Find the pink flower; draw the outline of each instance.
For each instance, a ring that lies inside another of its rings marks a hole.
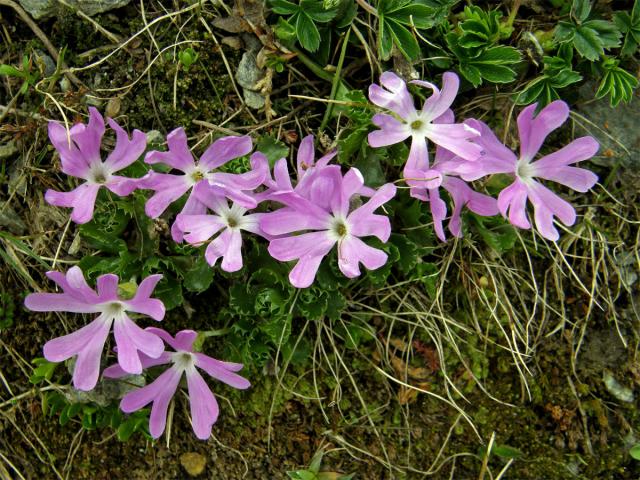
[[[371,121],[381,129],[369,133],[368,140],[371,147],[380,147],[400,143],[411,136],[412,140],[410,151],[405,170],[415,170],[424,161],[427,168],[429,163],[427,139],[440,146],[467,160],[475,160],[480,154],[481,148],[469,140],[480,135],[478,131],[465,124],[444,123],[437,120],[448,112],[458,91],[459,79],[455,73],[447,72],[443,75],[443,89],[439,89],[432,83],[416,80],[412,83],[431,89],[433,93],[424,103],[422,110],[418,111],[404,81],[393,72],[384,72],[380,79],[381,86],[373,83],[369,88],[369,100],[378,106],[392,111],[396,116],[385,114],[376,114]]]
[[[527,200],[531,202],[534,208],[534,217],[537,229],[543,237],[553,241],[559,239],[559,234],[552,221],[556,217],[564,224],[571,227],[576,221],[576,210],[569,203],[537,181],[536,178],[554,181],[579,192],[586,192],[598,181],[597,175],[588,170],[571,166],[576,163],[594,157],[599,147],[598,143],[591,135],[576,139],[556,152],[546,155],[533,161],[548,134],[562,125],[569,117],[569,107],[564,101],[556,100],[548,105],[535,115],[537,104],[526,107],[520,114],[517,121],[520,138],[520,154],[519,158],[498,140],[488,126],[478,120],[467,120],[472,127],[480,130],[482,135],[476,142],[485,150],[482,158],[475,162],[464,162],[455,170],[464,180],[473,180],[489,174],[498,173],[512,174],[515,178],[512,184],[500,192],[498,199],[498,206],[501,214],[517,227],[525,229],[531,228],[526,209]]]
[[[407,182],[411,187],[411,196],[429,202],[434,223],[434,227],[437,237],[444,242],[446,238],[443,227],[443,222],[447,214],[447,206],[440,196],[439,186],[447,191],[453,203],[453,209],[448,226],[451,233],[457,237],[462,237],[461,220],[461,211],[465,206],[478,215],[487,216],[497,215],[499,212],[496,199],[484,194],[475,191],[463,180],[456,177],[456,170],[460,163],[465,161],[455,157],[453,153],[439,147],[436,151],[436,158],[432,169],[422,170],[406,170]]]
[[[315,162],[314,139],[314,135],[308,135],[302,139],[298,148],[297,157],[297,179],[295,191],[304,196],[307,189],[304,185],[308,185],[312,182],[312,177],[322,171],[336,155],[337,151],[333,150],[322,157]],[[273,170],[273,177],[267,176],[264,183],[268,189],[258,195],[259,200],[268,200],[275,193],[295,190],[294,189],[289,171],[286,158],[282,158],[276,161]]]
[[[176,128],[167,137],[167,143],[169,148],[167,152],[152,151],[147,154],[145,162],[152,164],[162,163],[183,173],[181,174],[162,173],[151,171],[139,181],[139,188],[155,190],[154,195],[146,202],[145,211],[149,217],[156,218],[164,212],[168,206],[198,185],[208,185],[213,190],[248,208],[255,208],[256,200],[246,192],[257,188],[264,180],[267,170],[256,168],[244,174],[223,173],[215,170],[232,160],[247,155],[252,149],[251,137],[224,137],[217,140],[206,150],[197,162],[188,147],[186,134],[183,128]],[[206,213],[206,208],[194,195],[190,194],[181,212],[183,214],[199,215]],[[172,228],[172,236],[176,242],[182,241],[183,234],[175,222]],[[253,167],[264,165],[252,157]]]
[[[159,438],[165,430],[168,406],[184,373],[186,375],[193,429],[199,439],[205,440],[210,437],[212,428],[218,417],[219,411],[217,400],[196,367],[200,368],[212,377],[235,388],[245,389],[250,386],[249,381],[235,373],[244,367],[240,364],[220,361],[200,353],[193,352],[193,344],[197,336],[196,331],[186,330],[178,332],[174,338],[168,333],[161,329],[150,327],[145,330],[161,338],[176,351],[164,352],[159,358],[153,359],[143,357],[144,368],[160,365],[171,364],[156,380],[142,388],[129,393],[121,399],[120,408],[127,414],[138,410],[152,402],[149,429],[153,438]],[[104,377],[119,378],[127,374],[118,364],[105,369]]]
[[[259,227],[258,220],[264,214],[246,214],[247,209],[234,202],[230,208],[226,198],[210,189],[196,186],[194,191],[198,200],[216,214],[180,214],[176,219],[177,226],[184,234],[184,238],[189,244],[200,245],[207,241],[213,236],[220,233],[207,247],[205,257],[211,267],[222,257],[222,269],[228,272],[239,271],[243,265],[241,250],[242,242],[241,231],[244,230],[256,234],[264,236]]]
[[[271,239],[269,247],[270,255],[281,261],[299,260],[288,276],[294,287],[303,288],[310,286],[314,279],[322,259],[338,243],[338,267],[349,279],[360,275],[359,262],[369,269],[379,268],[386,263],[387,255],[382,251],[368,246],[359,237],[374,235],[385,243],[390,235],[390,223],[387,217],[373,213],[377,208],[391,199],[395,194],[395,185],[387,184],[378,189],[365,204],[351,211],[351,199],[360,192],[363,186],[363,177],[357,169],[353,168],[343,177],[336,165],[336,169],[328,167],[316,176],[310,188],[310,197],[306,198],[294,192],[283,192],[274,195],[273,199],[287,206],[260,218],[260,226],[268,235],[283,235],[310,230],[311,232]]]
[[[89,124],[75,124],[68,132],[62,124],[51,121],[48,125],[49,138],[60,155],[62,171],[68,175],[87,181],[70,192],[60,192],[49,189],[45,194],[46,201],[53,205],[72,208],[71,220],[80,224],[88,222],[92,218],[96,199],[99,189],[103,186],[119,196],[126,196],[136,188],[135,180],[113,174],[127,167],[137,160],[146,148],[146,137],[144,133],[135,129],[131,138],[111,117],[107,119],[110,126],[116,133],[116,145],[105,161],[101,160],[100,148],[105,129],[104,119],[96,108],[90,107]]]
[[[141,313],[159,321],[164,317],[165,311],[163,302],[149,297],[162,275],[152,275],[144,279],[138,287],[135,296],[129,300],[118,297],[118,277],[112,274],[100,275],[97,280],[97,293],[87,285],[80,267],[74,266],[68,270],[67,275],[54,271],[47,272],[47,276],[62,289],[64,293],[36,293],[28,295],[25,300],[25,306],[34,311],[65,311],[77,313],[100,313],[95,320],[84,327],[70,334],[51,340],[44,345],[44,357],[51,362],[61,362],[77,355],[73,376],[74,387],[80,390],[90,390],[94,388],[99,376],[101,354],[113,323],[114,336],[118,349],[118,361],[125,372],[136,374],[143,372],[139,352],[156,359],[163,351],[163,343],[159,338],[137,326],[128,316],[127,312]]]

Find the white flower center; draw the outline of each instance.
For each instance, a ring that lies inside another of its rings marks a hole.
[[[516,167],[516,175],[521,181],[526,182],[532,180],[535,175],[535,167],[527,160],[522,158],[518,160]]]
[[[350,229],[346,219],[339,217],[333,217],[330,226],[329,231],[330,235],[334,240],[339,242],[345,238],[350,233]]]
[[[88,180],[93,183],[98,184],[103,184],[110,178],[110,174],[105,168],[102,162],[95,162],[91,167],[89,171]]]
[[[171,359],[175,367],[181,370],[187,370],[193,368],[195,364],[195,356],[193,353],[184,351],[179,351],[172,354]]]
[[[194,184],[197,183],[202,180],[205,179],[205,173],[200,170],[200,169],[196,167],[189,175]]]
[[[125,311],[125,307],[122,303],[117,301],[114,301],[107,304],[104,309],[104,313],[110,317],[114,318],[119,316]]]

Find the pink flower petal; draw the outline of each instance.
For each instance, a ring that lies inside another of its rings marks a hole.
[[[349,278],[353,278],[360,275],[359,263],[362,263],[367,269],[372,270],[379,268],[385,264],[388,257],[386,253],[378,249],[371,247],[355,236],[348,236],[338,244],[338,265],[343,274]]]
[[[250,153],[253,147],[251,137],[247,136],[228,136],[217,139],[212,145],[210,145],[200,158],[199,162],[199,166],[208,171],[218,168],[233,159],[242,157]]]
[[[164,350],[164,346],[162,339],[150,332],[143,330],[132,321],[126,314],[122,314],[120,317],[115,319],[114,328],[114,335],[118,350],[118,364],[127,372],[133,374],[138,374],[142,372],[142,365],[139,357],[138,350],[150,357],[155,358],[159,357]]]
[[[127,132],[112,119],[108,118],[108,122],[110,126],[116,133],[116,144],[114,149],[104,162],[104,166],[112,173],[124,169],[136,161],[144,152],[146,147],[147,141],[146,135],[141,130],[134,130],[130,140]]]
[[[212,425],[216,422],[219,412],[218,404],[212,392],[200,374],[194,369],[186,372],[192,421],[192,426],[197,438],[204,440],[208,439],[211,434]]]
[[[195,167],[195,161],[188,147],[187,138],[184,129],[180,127],[169,133],[167,137],[167,142],[169,150],[166,152],[152,151],[146,154],[145,162],[150,164],[161,163],[165,164],[175,169],[185,172],[192,171]]]
[[[142,366],[144,370],[157,366],[169,363],[172,361],[172,354],[169,352],[164,352],[157,358],[152,358],[147,356],[143,353],[139,354]],[[121,378],[131,374],[122,369],[122,368],[118,363],[110,366],[103,371],[103,377],[108,378]]]
[[[149,424],[149,431],[153,438],[159,438],[165,430],[167,412],[169,403],[175,393],[182,375],[182,371],[175,368],[169,368],[164,372],[152,383],[144,387],[129,393],[123,398],[120,404],[120,409],[126,413],[137,411],[153,401]]]
[[[226,384],[239,389],[246,389],[250,387],[250,382],[243,377],[233,372],[241,370],[243,366],[242,364],[238,364],[220,361],[201,353],[196,353],[196,366],[203,370],[212,377]]]
[[[156,190],[154,194],[146,203],[145,208],[146,214],[152,218],[157,218],[167,209],[169,205],[177,200],[181,197],[191,188],[191,184],[188,178],[184,175],[163,174],[155,172],[151,172],[139,182],[140,188]]]
[[[521,159],[532,160],[542,145],[546,137],[554,130],[558,128],[566,121],[569,116],[569,107],[563,100],[557,100],[544,107],[536,116],[537,103],[526,107],[519,115],[517,121],[520,139],[520,155]]]
[[[526,185],[519,180],[517,178],[512,184],[501,191],[497,201],[498,207],[502,216],[507,217],[507,211],[509,221],[515,226],[524,229],[529,229],[531,226],[527,217],[526,206],[528,195],[528,190]]]
[[[144,314],[158,321],[162,320],[165,314],[165,308],[162,301],[150,297],[157,284],[163,277],[161,274],[146,276],[137,288],[135,295],[132,299],[124,302],[128,311]]]
[[[370,146],[376,148],[391,145],[402,142],[411,135],[410,130],[406,124],[399,121],[390,115],[386,114],[376,114],[372,119],[373,123],[381,129],[373,131],[368,134],[368,142]]]
[[[482,149],[480,145],[471,142],[470,140],[480,136],[480,132],[471,127],[466,124],[431,124],[427,133],[427,137],[436,144],[467,160],[476,160],[481,155]]]

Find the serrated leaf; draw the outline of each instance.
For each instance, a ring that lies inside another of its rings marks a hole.
[[[584,27],[580,27],[576,29],[573,39],[573,43],[576,49],[581,56],[589,60],[594,61],[604,54],[603,44],[597,33],[592,29]]]
[[[615,24],[611,22],[603,20],[590,20],[584,23],[579,29],[588,28],[594,31],[600,40],[600,41],[604,49],[615,48],[620,44],[621,33],[617,28]]]
[[[301,12],[296,15],[296,22],[295,26],[298,39],[302,47],[311,52],[315,52],[318,50],[320,43],[320,35],[318,29],[312,19],[305,13]]]

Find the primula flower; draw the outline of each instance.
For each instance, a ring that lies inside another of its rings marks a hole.
[[[593,137],[587,136],[579,138],[557,151],[533,161],[546,137],[565,122],[569,115],[569,107],[564,101],[556,100],[548,105],[535,115],[537,104],[530,105],[521,112],[517,120],[520,139],[520,156],[518,157],[498,140],[488,126],[478,120],[467,120],[472,127],[481,130],[482,136],[475,141],[484,148],[484,155],[479,161],[462,163],[457,170],[460,176],[466,180],[473,180],[489,174],[498,173],[512,174],[515,178],[514,182],[499,193],[498,202],[499,212],[515,226],[525,229],[531,228],[526,209],[527,199],[531,202],[534,208],[534,218],[537,229],[543,237],[553,241],[559,239],[559,233],[553,225],[554,216],[567,226],[574,225],[576,218],[576,212],[572,205],[537,181],[536,178],[554,181],[579,192],[586,192],[598,181],[598,176],[589,170],[569,166],[592,157],[598,152],[599,144]]]
[[[296,160],[297,160],[297,178],[296,187],[293,186],[287,163],[287,158],[282,158],[276,161],[273,170],[273,178],[270,174],[265,178],[264,185],[268,188],[263,192],[256,195],[260,201],[270,199],[274,193],[290,191],[294,190],[305,197],[309,186],[312,182],[312,178],[327,167],[329,163],[337,154],[336,150],[331,151],[316,161],[315,159],[314,140],[314,135],[308,135],[302,139],[298,148]]]
[[[213,189],[247,208],[253,208],[257,205],[253,197],[245,192],[257,188],[264,180],[266,173],[265,169],[255,168],[245,174],[236,174],[214,171],[231,160],[247,155],[252,150],[252,140],[249,136],[237,137],[230,136],[218,139],[205,151],[197,162],[188,147],[186,134],[183,128],[177,128],[167,135],[168,152],[151,151],[145,156],[145,162],[152,164],[162,163],[184,174],[160,173],[151,170],[139,183],[139,188],[155,190],[154,195],[146,202],[145,211],[149,217],[156,218],[162,214],[170,204],[177,200],[197,185],[208,185]],[[191,193],[180,213],[187,214],[204,214],[207,208]],[[171,232],[175,241],[180,242],[183,234],[175,222]],[[263,164],[253,159],[252,163],[255,167]]]
[[[452,152],[437,146],[434,164],[430,169],[427,159],[423,157],[416,164],[416,168],[405,170],[405,181],[410,187],[410,196],[429,202],[434,224],[434,229],[438,238],[444,242],[446,238],[443,227],[443,222],[447,214],[447,207],[445,202],[441,199],[439,190],[440,186],[448,192],[453,202],[453,209],[448,226],[451,233],[457,237],[462,237],[461,220],[462,207],[466,206],[473,212],[483,216],[493,216],[499,213],[496,200],[493,198],[475,191],[464,181],[457,177],[457,169],[462,165],[475,162],[468,162],[456,156]],[[435,121],[447,124],[454,123],[453,111],[449,110]]]
[[[25,306],[31,310],[43,312],[52,311],[65,311],[77,313],[101,313],[94,321],[73,333],[51,340],[44,345],[44,357],[51,362],[61,362],[77,355],[73,376],[74,387],[80,390],[90,390],[94,388],[99,376],[101,354],[113,323],[114,336],[118,349],[118,362],[125,371],[132,374],[142,373],[140,355],[144,354],[155,359],[163,352],[163,343],[157,336],[138,327],[128,316],[127,312],[142,313],[160,322],[166,313],[163,302],[149,297],[162,275],[152,275],[145,278],[139,285],[133,298],[125,299],[118,296],[118,276],[111,274],[100,275],[97,280],[97,292],[88,286],[80,268],[75,266],[68,270],[66,276],[62,272],[50,271],[46,275],[62,289],[64,293],[36,293],[28,295],[25,300]]]
[[[249,381],[235,373],[243,368],[242,364],[219,361],[201,353],[193,352],[193,344],[197,336],[196,331],[184,330],[177,333],[175,338],[162,329],[150,327],[145,330],[161,338],[176,351],[165,352],[158,358],[154,359],[143,357],[144,368],[167,364],[172,365],[151,383],[124,396],[119,406],[124,412],[129,413],[139,410],[148,404],[153,403],[150,416],[149,430],[153,438],[159,438],[165,430],[168,406],[184,373],[186,375],[193,429],[199,439],[205,440],[210,437],[212,426],[218,418],[219,410],[217,400],[196,367],[200,368],[212,377],[235,388],[245,389],[250,386]],[[119,378],[127,374],[118,364],[105,369],[104,376],[110,378]]]
[[[459,124],[438,122],[439,117],[447,113],[456,96],[459,85],[459,78],[455,73],[449,72],[444,73],[442,91],[433,84],[415,79],[412,83],[431,89],[433,93],[425,102],[421,111],[415,108],[414,102],[405,82],[393,72],[384,72],[380,78],[381,86],[373,83],[369,88],[369,98],[372,103],[395,113],[400,119],[388,114],[375,114],[371,121],[381,129],[369,133],[368,140],[371,147],[381,147],[399,143],[410,137],[412,141],[405,171],[420,168],[419,164],[426,161],[426,165],[422,169],[428,167],[429,161],[427,139],[440,146],[467,160],[474,160],[479,157],[482,148],[470,141],[481,134],[466,124]]]
[[[443,222],[447,214],[447,204],[441,199],[439,188],[441,187],[448,192],[453,203],[453,209],[448,225],[450,232],[457,237],[462,237],[461,220],[461,211],[465,206],[478,215],[487,216],[497,215],[499,212],[496,199],[484,194],[475,191],[464,181],[456,176],[456,169],[461,162],[453,153],[439,147],[436,151],[435,162],[431,169],[423,170],[407,170],[407,182],[411,187],[411,196],[429,202],[434,224],[434,229],[438,238],[444,242],[446,238],[443,227]]]
[[[191,244],[198,245],[207,241],[219,232],[221,233],[206,247],[205,258],[212,267],[221,256],[222,258],[221,268],[229,273],[240,270],[243,265],[241,250],[242,242],[241,231],[245,230],[255,234],[265,236],[259,227],[258,221],[263,214],[259,213],[246,215],[247,209],[234,202],[230,208],[226,197],[206,188],[200,188],[196,186],[194,191],[198,200],[216,214],[180,214],[176,219],[177,226],[184,234],[184,239]]]
[[[126,196],[136,189],[135,180],[113,174],[127,167],[137,160],[146,148],[146,134],[135,129],[131,137],[112,119],[108,117],[107,121],[116,134],[116,145],[105,161],[101,160],[100,148],[105,129],[104,119],[97,109],[89,107],[89,125],[80,123],[75,125],[68,131],[58,122],[50,121],[48,125],[49,138],[59,154],[63,173],[87,181],[68,193],[48,189],[45,194],[46,201],[53,205],[72,208],[71,220],[80,224],[88,222],[92,218],[96,199],[99,189],[103,186],[119,196]]]
[[[360,275],[359,262],[369,269],[377,269],[386,263],[387,257],[386,253],[365,244],[359,237],[374,235],[385,243],[390,235],[390,223],[387,217],[373,213],[377,208],[391,199],[395,194],[395,186],[388,183],[376,191],[366,203],[350,212],[351,198],[358,194],[363,186],[363,178],[359,170],[353,168],[343,177],[338,170],[328,168],[316,176],[311,188],[315,197],[323,199],[328,208],[324,208],[317,203],[294,192],[284,192],[273,195],[274,200],[283,203],[286,207],[263,216],[260,220],[260,226],[268,235],[284,235],[308,230],[312,232],[272,239],[268,248],[271,255],[281,261],[299,260],[290,273],[289,278],[294,287],[303,288],[310,286],[314,279],[322,259],[338,243],[338,263],[340,269],[349,279]]]

